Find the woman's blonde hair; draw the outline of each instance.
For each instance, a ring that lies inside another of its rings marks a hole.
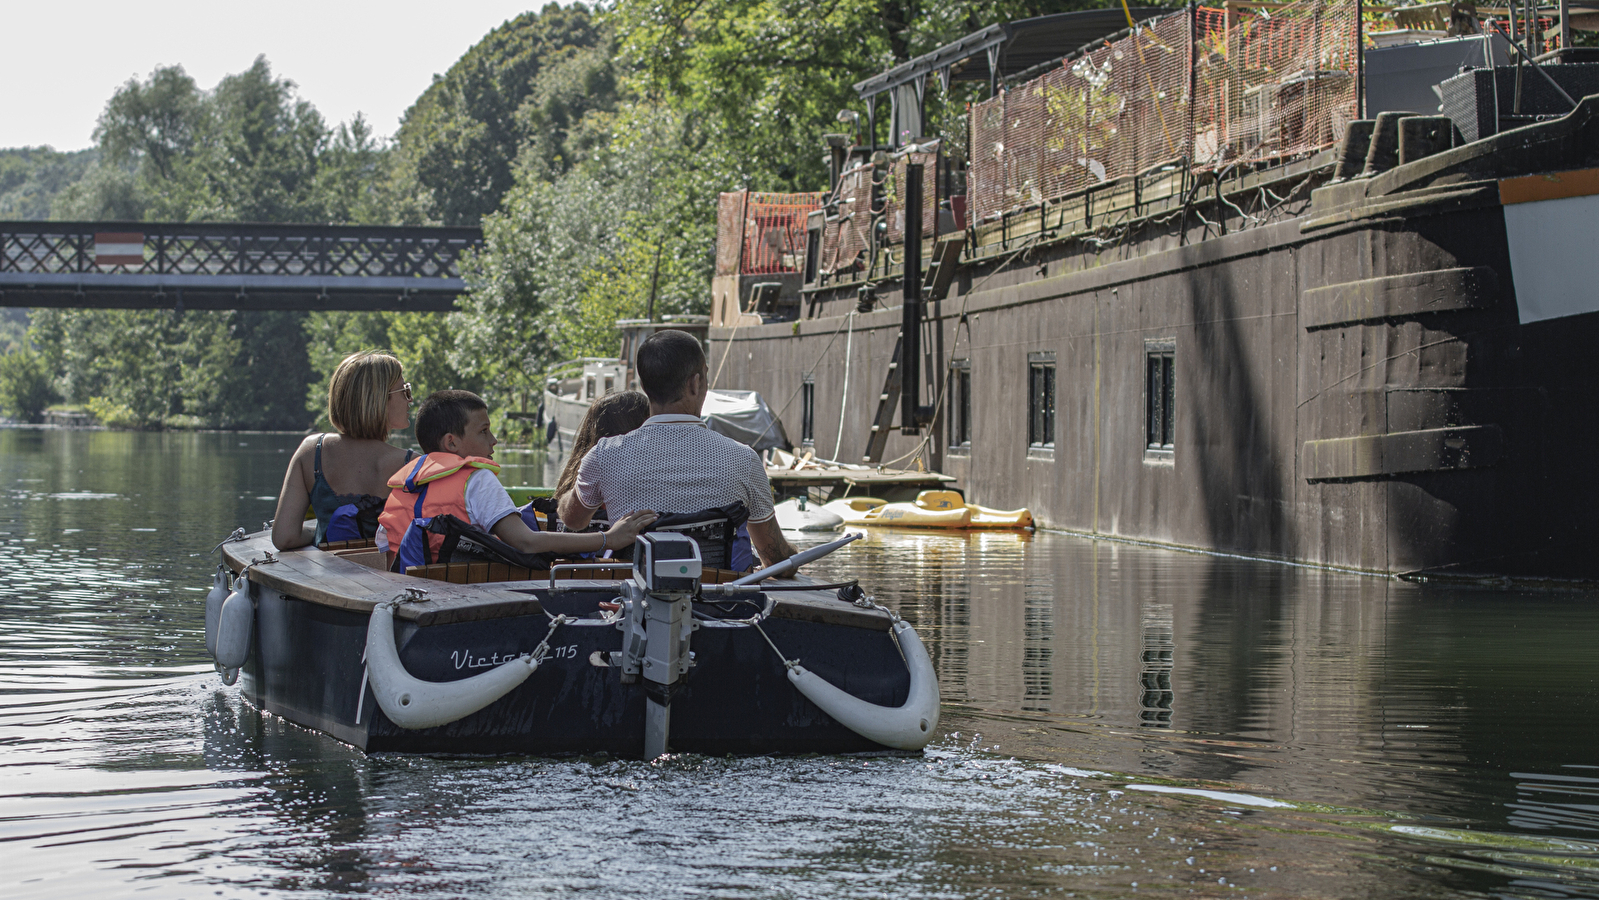
[[[403,378],[403,367],[396,357],[383,351],[367,350],[350,355],[339,364],[330,378],[328,398],[328,416],[335,429],[350,438],[385,440],[389,432],[387,405],[391,385]]]

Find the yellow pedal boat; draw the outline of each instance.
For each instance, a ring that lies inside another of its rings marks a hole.
[[[866,497],[849,497],[827,503],[824,508],[843,517],[845,525],[861,525],[953,529],[1018,529],[1032,527],[1033,520],[1029,509],[995,510],[966,503],[959,493],[946,490],[928,490],[920,493],[914,502],[891,503],[881,499]]]

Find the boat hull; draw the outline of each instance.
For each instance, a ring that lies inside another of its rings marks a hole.
[[[343,608],[299,598],[280,580],[271,586],[265,573],[252,573],[255,620],[253,643],[240,680],[244,697],[259,708],[371,752],[463,754],[490,753],[643,755],[646,692],[643,681],[624,684],[609,655],[622,649],[623,634],[615,622],[583,617],[557,626],[552,635],[546,610],[577,616],[598,616],[598,603],[618,595],[614,584],[556,594],[529,588],[531,610],[513,615],[396,618],[395,637],[399,658],[412,678],[442,683],[466,678],[532,651],[549,635],[549,656],[526,681],[483,709],[441,727],[403,729],[383,714],[367,681],[364,658],[370,609]],[[670,748],[675,752],[731,754],[870,752],[885,748],[841,726],[790,684],[783,663],[756,628],[731,622],[702,621],[691,637],[696,664],[671,694]],[[909,674],[884,618],[865,628],[803,618],[771,616],[761,626],[783,654],[864,701],[893,708],[905,702],[910,690]],[[812,607],[827,599],[816,593]]]

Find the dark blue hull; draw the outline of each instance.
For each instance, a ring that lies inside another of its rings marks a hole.
[[[623,683],[608,654],[622,649],[622,633],[613,623],[587,617],[559,626],[550,642],[550,656],[524,683],[484,709],[441,727],[413,730],[398,727],[382,713],[363,677],[369,613],[295,599],[267,586],[257,585],[255,644],[241,677],[244,694],[256,706],[371,752],[572,754],[601,752],[630,757],[643,754],[646,694],[642,682]],[[791,685],[781,660],[753,626],[707,621],[692,636],[696,665],[672,694],[670,744],[672,751],[710,754],[843,753],[885,749],[841,726]],[[893,638],[883,629],[773,616],[761,625],[781,652],[861,700],[896,707],[905,701],[910,686],[906,665]],[[535,648],[549,631],[550,620],[539,610],[528,614],[426,625],[402,618],[395,621],[398,653],[410,675],[426,681],[452,681],[474,675]],[[581,616],[615,592],[566,593],[553,600],[539,590],[539,601]]]

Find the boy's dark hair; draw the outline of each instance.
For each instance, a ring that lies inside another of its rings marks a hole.
[[[429,395],[422,403],[417,415],[415,429],[417,440],[424,453],[438,452],[443,437],[448,434],[464,437],[470,414],[476,410],[487,410],[486,402],[472,392],[461,390],[442,390]]]
[[[662,405],[670,403],[682,398],[689,378],[706,370],[706,358],[699,340],[685,332],[674,330],[663,330],[657,332],[642,342],[637,352],[636,367],[640,386],[653,404]]]

